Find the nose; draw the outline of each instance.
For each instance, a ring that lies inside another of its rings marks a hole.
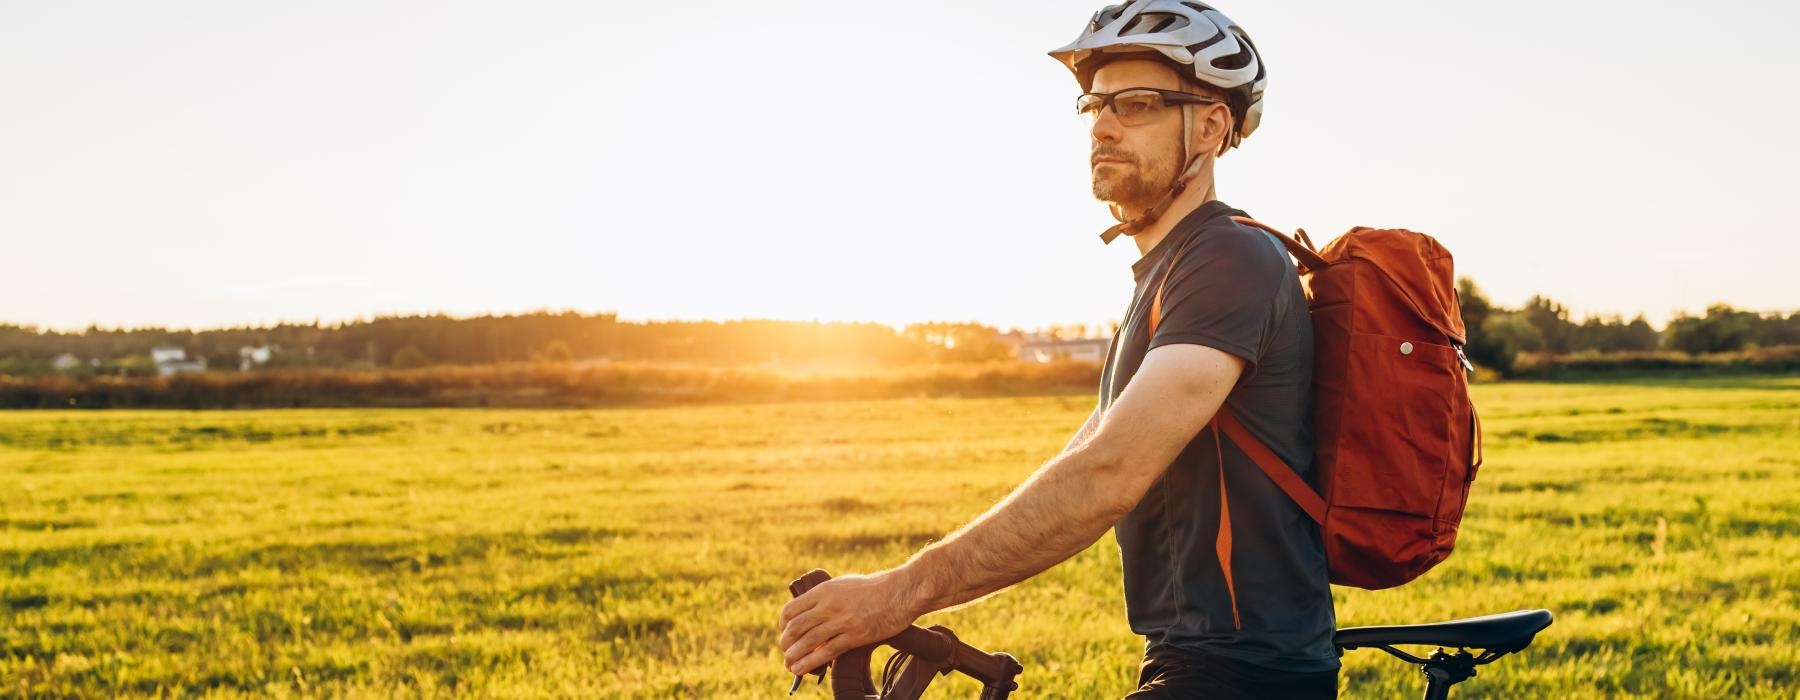
[[[1098,113],[1094,120],[1090,131],[1094,142],[1118,143],[1122,135],[1123,129],[1112,109],[1104,106]]]

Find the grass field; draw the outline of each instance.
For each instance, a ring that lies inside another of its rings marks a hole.
[[[979,513],[1058,449],[1091,407],[1091,397],[902,400],[625,410],[313,410],[222,412],[0,412],[0,696],[500,696],[780,697],[786,690],[772,627],[789,579],[815,566],[843,573],[883,567]],[[1336,590],[1341,625],[1421,621],[1534,607],[1553,609],[1559,620],[1529,649],[1459,687],[1458,697],[1795,697],[1800,675],[1800,377],[1770,377],[1610,384],[1502,384],[1477,387],[1489,447],[1455,557],[1418,581],[1393,591]],[[1116,697],[1127,691],[1141,647],[1124,626],[1117,550],[1110,536],[1065,564],[993,598],[931,617],[980,647],[1013,652],[1025,665],[1022,697]],[[1345,698],[1417,696],[1416,672],[1374,650],[1347,655],[1341,681]],[[971,683],[944,678],[932,697],[973,696]]]

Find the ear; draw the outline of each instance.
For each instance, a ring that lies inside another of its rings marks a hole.
[[[1197,144],[1201,152],[1210,149],[1215,156],[1221,156],[1228,150],[1234,126],[1229,107],[1224,104],[1206,105],[1199,131],[1201,143]]]
[[[1216,157],[1222,155],[1230,147],[1232,131],[1235,128],[1228,103],[1191,105],[1196,109],[1196,122],[1190,145],[1192,153],[1210,153]],[[1180,81],[1180,88],[1186,92],[1218,96],[1217,92],[1203,87],[1198,83],[1184,77]]]

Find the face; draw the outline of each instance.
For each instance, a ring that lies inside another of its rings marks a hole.
[[[1129,126],[1121,124],[1111,108],[1104,109],[1091,128],[1092,149],[1090,158],[1093,194],[1099,200],[1132,209],[1144,209],[1168,192],[1181,171],[1183,151],[1180,146],[1182,127],[1181,108],[1170,106],[1146,123]],[[1196,88],[1183,82],[1172,68],[1156,60],[1114,60],[1097,69],[1090,91],[1096,93],[1111,93],[1129,88],[1142,87],[1193,92]],[[1196,112],[1196,132],[1209,131],[1212,116],[1203,109]]]

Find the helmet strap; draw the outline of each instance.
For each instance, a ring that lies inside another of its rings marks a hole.
[[[1181,194],[1187,184],[1197,173],[1204,159],[1192,152],[1191,139],[1193,120],[1192,104],[1183,104],[1182,108],[1183,124],[1181,145],[1183,168],[1167,193],[1139,216],[1130,220],[1123,219],[1121,208],[1115,205],[1108,207],[1120,223],[1109,228],[1099,235],[1104,244],[1109,244],[1121,234],[1134,236],[1157,221],[1170,203]]]

